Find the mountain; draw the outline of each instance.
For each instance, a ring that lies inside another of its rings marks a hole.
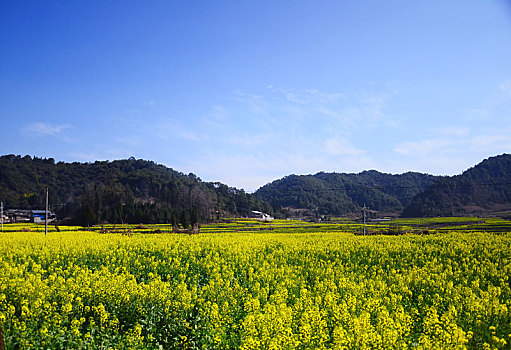
[[[123,222],[136,223],[181,223],[186,226],[191,224],[210,220],[222,212],[229,215],[247,215],[252,209],[272,213],[272,209],[252,195],[220,183],[207,183],[191,173],[187,175],[153,162],[134,158],[112,161],[97,161],[93,163],[75,163],[55,162],[53,158],[46,159],[28,156],[6,155],[0,157],[0,197],[6,208],[41,209],[45,202],[45,188],[49,188],[50,209],[56,212],[58,218],[67,218],[68,222],[77,223],[84,225],[106,222],[117,223]]]
[[[462,215],[473,214],[483,214],[498,211],[511,210],[511,154],[505,154],[488,158],[477,165],[456,176],[440,178],[428,188],[416,195],[408,206],[403,210],[402,216],[409,217]]]
[[[345,215],[355,213],[359,213],[364,205],[381,213],[398,214],[411,202],[414,196],[436,181],[438,177],[426,174],[411,172],[398,175],[387,174],[372,170],[356,174],[336,173],[327,173],[321,172],[314,175],[291,175],[272,182],[262,187],[255,192],[255,197],[270,203],[275,209],[280,206],[303,210],[308,214],[325,215]]]
[[[42,209],[45,201],[45,188],[49,188],[50,209],[69,222],[85,225],[103,222],[156,223],[181,223],[186,226],[193,223],[211,220],[222,214],[226,215],[247,216],[252,209],[279,215],[282,207],[306,215],[359,215],[364,204],[377,215],[399,215],[411,217],[481,214],[498,211],[511,210],[511,154],[503,154],[486,160],[456,176],[442,177],[412,172],[397,175],[387,174],[372,170],[354,174],[321,172],[314,175],[290,175],[261,187],[253,195],[221,183],[204,182],[194,174],[187,175],[153,162],[134,158],[112,161],[97,161],[93,163],[68,163],[28,156],[8,155],[0,156],[0,199],[6,208]]]

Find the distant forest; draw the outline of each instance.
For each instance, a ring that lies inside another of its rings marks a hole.
[[[387,174],[372,170],[362,172],[358,174],[328,173],[321,172],[314,175],[291,175],[275,181],[262,187],[255,192],[256,197],[277,207],[306,208],[312,213],[318,215],[329,215],[340,216],[354,214],[359,215],[364,205],[376,212],[397,215],[411,202],[413,197],[435,182],[439,178],[431,175],[411,172],[399,175]]]
[[[275,181],[262,187],[255,192],[256,197],[271,204],[275,207],[303,208],[316,215],[335,215],[340,216],[353,214],[360,215],[364,205],[378,215],[398,215],[406,217],[425,217],[463,215],[485,215],[507,211],[511,214],[511,155],[504,154],[487,159],[457,176],[435,176],[419,173],[410,172],[398,175],[385,174],[372,170],[356,174],[326,173],[321,172],[314,175],[291,175]]]
[[[180,224],[186,227],[195,223],[214,220],[222,215],[235,216],[247,216],[252,209],[274,214],[273,209],[267,203],[244,191],[219,183],[204,182],[194,174],[184,174],[154,162],[132,158],[123,160],[109,161],[97,161],[93,163],[75,163],[55,162],[53,158],[46,159],[27,156],[7,155],[0,157],[0,198],[6,207],[14,208],[41,209],[45,202],[45,188],[49,187],[49,199],[51,210],[56,212],[58,218],[74,224],[89,225],[105,222],[116,223],[159,223]]]
[[[261,187],[253,194],[216,182],[205,182],[192,173],[187,175],[153,162],[134,158],[112,161],[97,161],[93,163],[68,163],[28,156],[8,155],[0,157],[0,199],[8,208],[41,209],[45,201],[45,188],[49,188],[51,208],[63,222],[85,225],[104,223],[159,223],[180,224],[186,227],[195,223],[217,220],[222,217],[247,216],[253,210],[261,211],[277,217],[300,215],[310,218],[318,218],[322,216],[359,216],[364,205],[377,215],[416,217],[464,215],[481,215],[490,213],[511,211],[511,155],[504,154],[487,159],[457,176],[439,176],[410,172],[398,175],[385,174],[372,170],[357,174],[327,173],[321,172],[314,175],[290,175]]]
[[[461,215],[484,215],[494,213],[504,213],[511,214],[511,154],[505,154],[488,158],[477,165],[456,176],[440,178],[423,191],[417,194],[403,211],[401,216],[410,217],[427,217]]]

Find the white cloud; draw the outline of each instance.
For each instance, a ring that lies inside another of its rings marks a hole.
[[[339,138],[328,140],[318,148],[314,147],[314,142],[301,139],[294,140],[291,144],[286,143],[281,146],[271,140],[260,139],[256,136],[245,141],[239,140],[228,140],[229,143],[239,143],[228,150],[219,146],[218,152],[210,150],[201,152],[197,156],[183,162],[179,169],[186,172],[192,171],[207,181],[218,181],[250,191],[254,191],[261,186],[275,179],[291,174],[312,174],[322,171],[357,172],[374,166],[374,162],[364,155],[363,151],[359,150],[346,139]]]
[[[465,137],[470,134],[471,129],[468,127],[444,127],[440,128],[434,128],[429,130],[429,134],[432,135],[436,135],[461,138],[459,137]]]
[[[188,124],[184,122],[174,118],[168,118],[166,119],[154,120],[151,124],[143,125],[146,129],[147,133],[155,136],[163,140],[170,141],[182,140],[186,141],[199,142],[203,141],[206,135],[201,135],[198,131],[200,127],[192,127]]]
[[[70,128],[70,126],[66,124],[52,124],[40,122],[36,122],[27,125],[22,129],[23,133],[27,135],[40,136],[46,136],[44,135],[55,136],[61,134],[65,130]]]
[[[471,150],[474,151],[492,153],[500,153],[506,151],[508,152],[511,151],[511,135],[508,130],[508,132],[496,134],[487,134],[477,135],[467,140]]]
[[[364,152],[356,147],[348,140],[344,138],[339,138],[335,139],[328,139],[324,141],[324,150],[328,155],[337,156],[353,156],[362,155]]]
[[[314,89],[305,89],[305,90],[281,88],[275,89],[272,87],[268,88],[279,93],[284,96],[287,101],[294,103],[302,104],[325,103],[338,103],[345,99],[346,97],[344,93],[335,92],[333,93],[327,93]]]
[[[452,141],[448,139],[438,138],[433,139],[425,139],[417,141],[407,142],[401,143],[394,147],[394,151],[399,154],[407,156],[420,156],[431,155],[440,152],[445,152],[448,147],[452,145]]]
[[[240,91],[236,91],[232,99],[234,101],[238,103],[240,107],[242,107],[245,113],[250,113],[255,114],[261,116],[267,115],[268,107],[268,101],[262,96],[254,94],[247,93]]]
[[[439,136],[426,138],[415,141],[398,143],[394,148],[394,152],[403,157],[399,160],[393,159],[384,166],[395,172],[401,172],[410,170],[437,174],[450,175],[459,174],[464,170],[478,163],[489,156],[510,152],[511,148],[511,130],[503,129],[488,128],[481,130],[474,130],[468,127],[446,127],[448,128],[431,129],[427,132],[431,135],[435,134]]]
[[[367,90],[347,90],[340,92],[326,92],[313,89],[293,89],[272,87],[268,89],[270,96],[258,96],[258,104],[265,100],[265,114],[259,114],[263,117],[267,116],[284,121],[289,125],[298,125],[306,129],[311,128],[303,122],[307,120],[315,122],[314,128],[333,128],[349,132],[373,129],[379,127],[393,127],[389,123],[385,110],[389,100],[394,92],[387,89],[379,90],[373,86],[371,91]]]
[[[237,147],[243,146],[249,149],[255,150],[256,147],[260,147],[272,142],[274,136],[271,132],[265,133],[259,133],[256,132],[252,133],[248,133],[232,134],[224,135],[221,140],[230,145]]]
[[[394,120],[389,120],[386,122],[386,126],[387,125],[395,129],[401,129],[400,123],[398,121]]]
[[[223,123],[227,122],[229,117],[231,116],[231,112],[226,107],[219,105],[216,105],[212,106],[211,111],[208,115],[210,118],[218,122]]]
[[[262,94],[254,94],[236,91],[230,99],[213,105],[199,117],[199,123],[172,118],[157,128],[166,135],[172,130],[186,130],[187,125],[193,125],[193,134],[201,136],[202,142],[193,145],[192,154],[173,161],[173,165],[183,171],[192,171],[208,181],[219,181],[249,190],[253,190],[276,178],[291,174],[310,174],[322,171],[357,172],[376,167],[374,161],[366,155],[366,149],[357,148],[351,140],[360,139],[360,134],[375,126],[382,128],[396,128],[395,122],[389,127],[389,120],[385,120],[385,108],[390,95],[385,92],[347,91],[327,92],[310,89],[286,89],[272,86],[268,86]],[[183,147],[190,147],[189,143]]]
[[[181,138],[185,140],[196,142],[200,142],[201,141],[201,137],[196,133],[192,131],[182,131],[174,136]]]
[[[210,151],[203,153],[200,157],[191,159],[184,162],[180,167],[180,171],[189,172],[194,172],[207,181],[217,181],[239,188],[243,188],[248,191],[254,191],[258,188],[263,185],[271,178],[276,178],[275,172],[277,168],[282,165],[282,161],[276,163],[273,155],[262,156],[243,154],[236,154],[230,155],[224,154],[220,154]]]
[[[172,155],[172,166],[181,171],[191,171],[207,181],[219,181],[251,191],[276,178],[291,174],[312,174],[319,171],[356,172],[371,169],[396,173],[412,170],[440,174],[460,173],[463,169],[490,155],[505,152],[511,148],[510,132],[489,127],[479,128],[472,123],[441,123],[446,126],[420,130],[406,122],[406,118],[401,115],[391,115],[387,108],[394,92],[371,87],[371,91],[345,91],[328,93],[316,90],[285,89],[269,86],[262,94],[251,94],[237,91],[232,97],[210,106],[208,110],[190,119],[169,118],[156,121],[151,124],[154,133],[168,141],[165,145]],[[186,149],[186,157],[175,150]],[[406,140],[407,135],[416,135]]]
[[[464,170],[480,161],[482,159],[468,159],[457,154],[447,154],[440,153],[424,156],[418,156],[408,157],[404,160],[398,160],[390,159],[385,163],[375,170],[397,174],[412,171],[437,175],[454,175],[459,174]]]

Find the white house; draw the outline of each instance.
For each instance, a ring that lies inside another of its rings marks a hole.
[[[275,219],[268,214],[264,213],[263,213],[259,211],[251,211],[249,217],[252,218],[262,221],[272,221]]]

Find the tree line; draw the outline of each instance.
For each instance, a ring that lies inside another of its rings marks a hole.
[[[14,208],[39,209],[43,206],[46,186],[50,189],[49,201],[58,218],[72,224],[91,225],[105,222],[114,223],[161,223],[178,224],[187,227],[196,223],[214,220],[224,216],[247,216],[252,209],[274,214],[273,208],[269,204],[242,190],[230,187],[224,184],[205,182],[192,173],[186,175],[165,166],[149,161],[134,158],[112,161],[98,161],[91,163],[67,162],[56,162],[52,159],[15,155],[0,156],[0,196],[6,207]]]

